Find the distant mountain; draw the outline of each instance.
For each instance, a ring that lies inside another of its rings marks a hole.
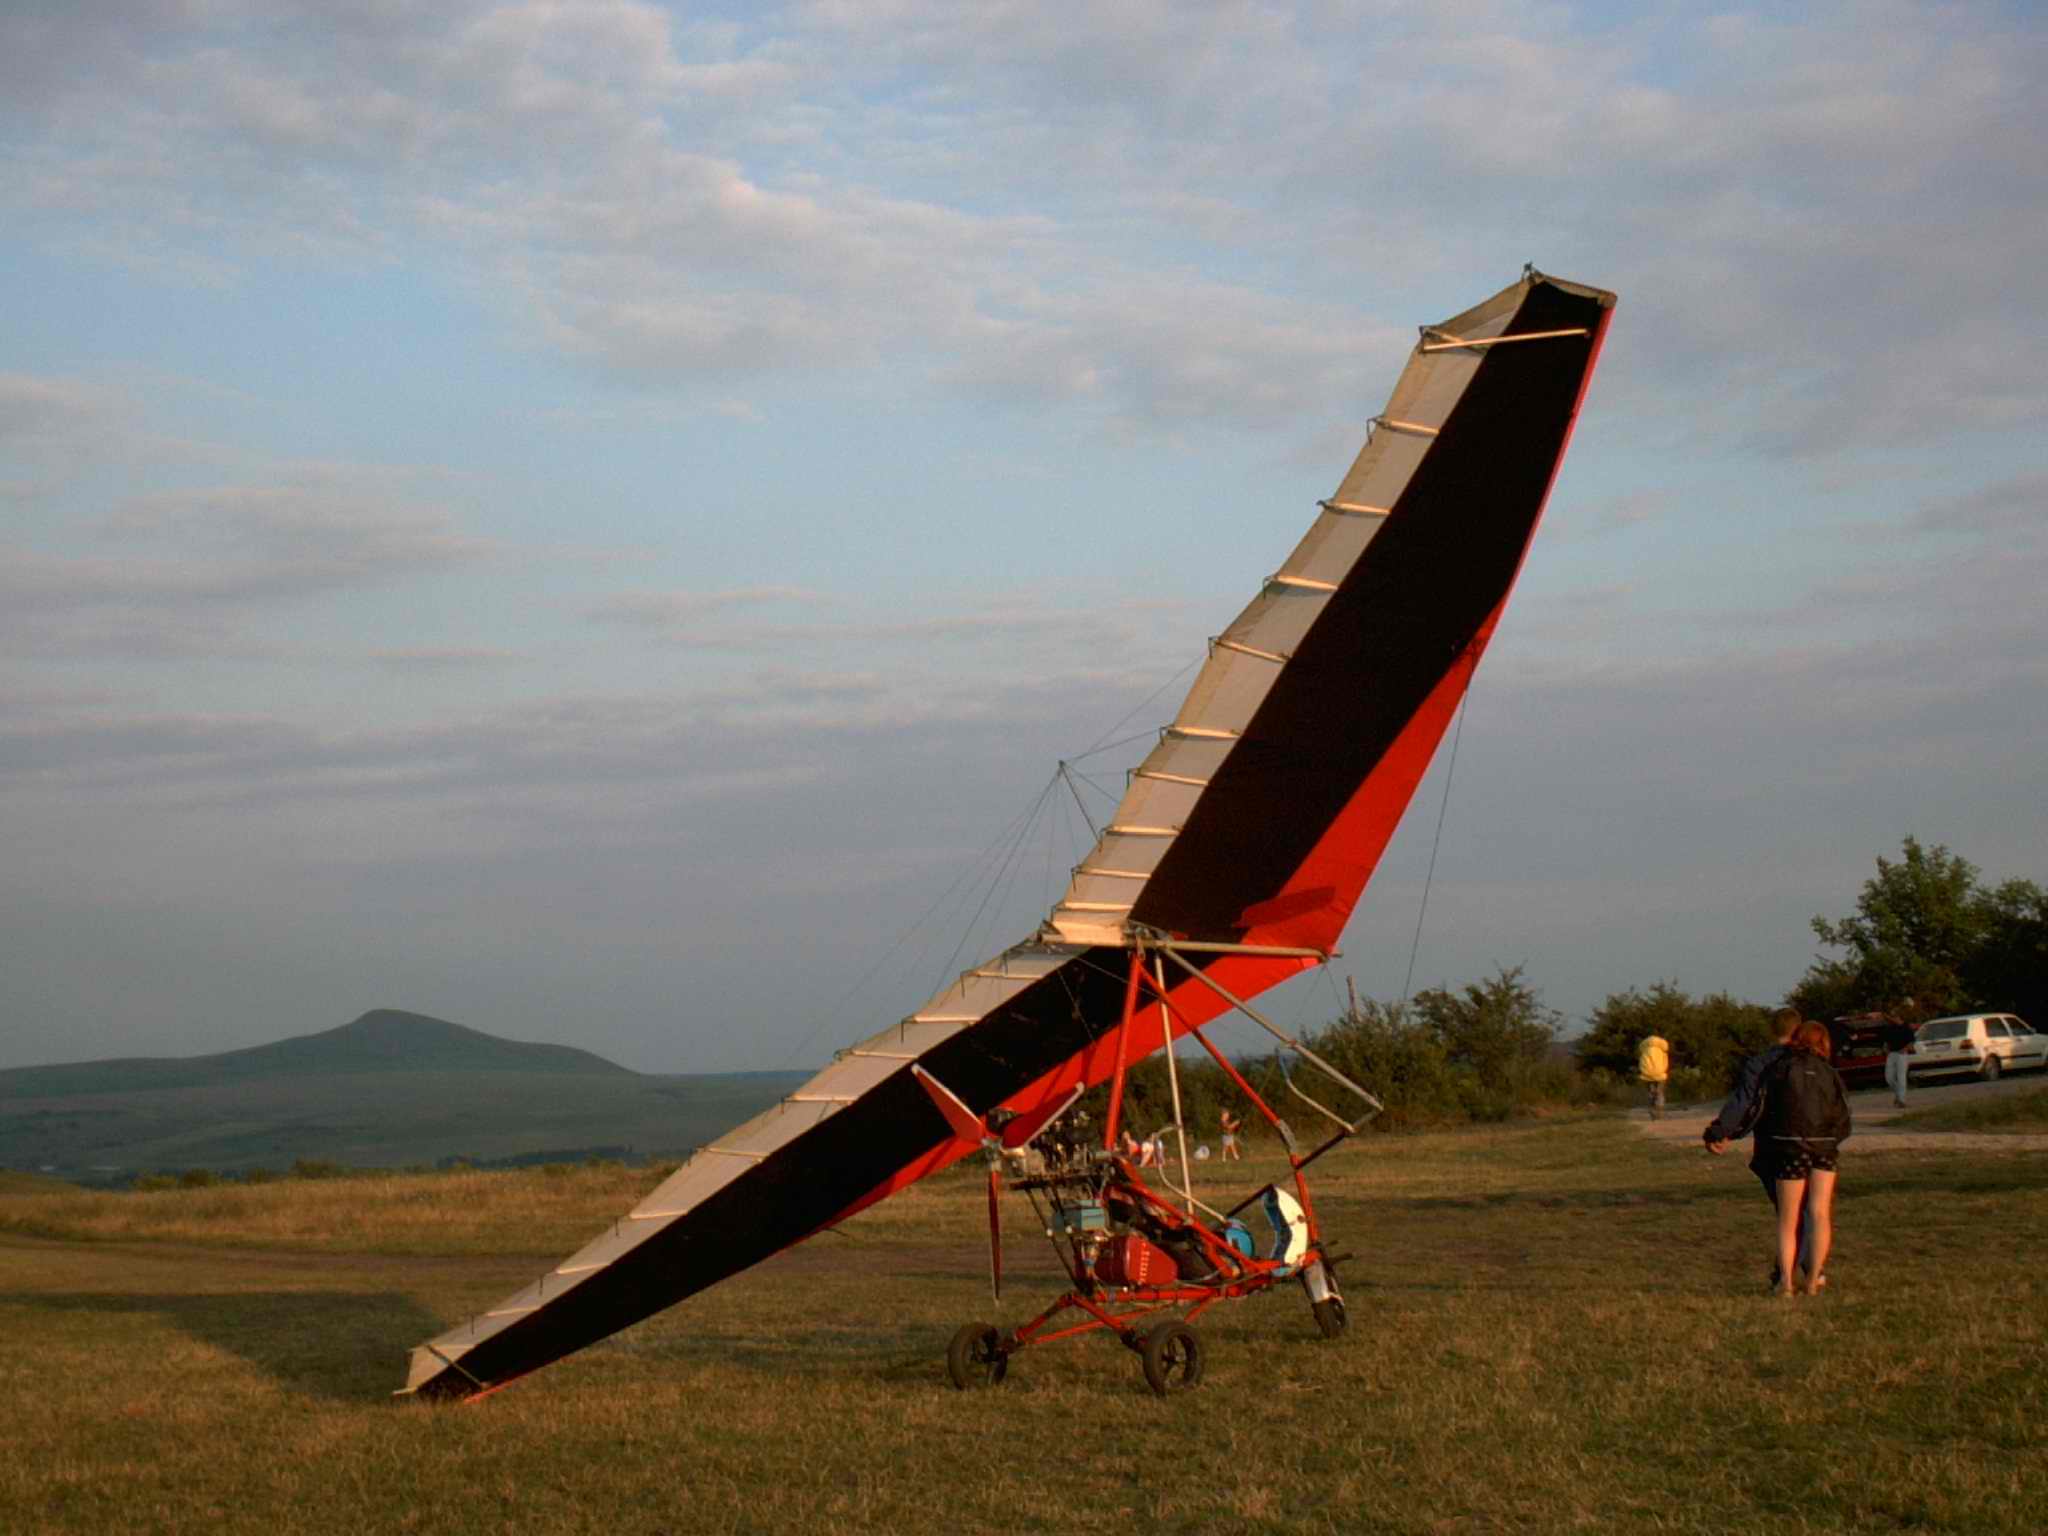
[[[435,1018],[379,1009],[338,1028],[237,1051],[189,1058],[116,1060],[0,1070],[0,1168],[34,1169],[88,1182],[108,1182],[151,1170],[287,1168],[301,1159],[367,1167],[428,1165],[458,1157],[488,1164],[578,1160],[586,1156],[678,1159],[768,1108],[808,1079],[801,1071],[682,1076],[641,1075],[579,1048],[510,1041]]]
[[[390,1072],[505,1072],[637,1076],[628,1069],[577,1047],[508,1040],[444,1020],[398,1010],[378,1009],[331,1030],[203,1057],[129,1058],[0,1070],[0,1100],[218,1086],[257,1079]]]

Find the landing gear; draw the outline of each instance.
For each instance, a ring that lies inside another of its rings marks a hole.
[[[1203,1355],[1199,1338],[1191,1327],[1177,1319],[1157,1323],[1145,1336],[1141,1348],[1144,1375],[1153,1392],[1163,1397],[1174,1392],[1190,1390],[1199,1384],[1202,1375]]]
[[[1312,1314],[1318,1328],[1325,1339],[1334,1339],[1343,1334],[1348,1325],[1348,1315],[1343,1300],[1334,1294],[1326,1299],[1312,1304]]]
[[[948,1375],[957,1390],[994,1387],[1007,1375],[1008,1355],[1002,1348],[1001,1334],[993,1325],[975,1322],[963,1325],[955,1334],[949,1346],[947,1358]]]

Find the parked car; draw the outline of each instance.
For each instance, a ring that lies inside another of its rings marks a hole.
[[[1953,1073],[1975,1073],[1987,1081],[1995,1080],[2005,1071],[2029,1068],[2048,1069],[2048,1033],[2039,1032],[2013,1015],[1986,1013],[1938,1018],[1922,1025],[1910,1050],[1909,1073],[1914,1077]]]
[[[1828,1024],[1832,1045],[1831,1061],[1848,1086],[1858,1087],[1882,1084],[1887,1053],[1887,1031],[1897,1027],[1894,1021],[1883,1013],[1867,1013],[1836,1018]]]

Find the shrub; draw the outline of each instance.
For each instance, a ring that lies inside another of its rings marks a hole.
[[[1662,1036],[1670,1044],[1674,1083],[1667,1091],[1675,1095],[1682,1091],[1675,1083],[1689,1071],[1697,1074],[1697,1086],[1685,1091],[1687,1097],[1715,1097],[1727,1090],[1742,1059],[1770,1044],[1770,1009],[1738,1000],[1723,991],[1695,999],[1671,982],[1659,982],[1646,992],[1633,988],[1609,996],[1592,1016],[1589,1028],[1574,1047],[1581,1070],[1601,1069],[1626,1082],[1634,1083],[1637,1045],[1652,1033]]]

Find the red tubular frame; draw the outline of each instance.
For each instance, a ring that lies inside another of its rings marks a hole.
[[[1288,1156],[1309,1234],[1312,1249],[1321,1245],[1321,1232],[1303,1169],[1305,1161],[1293,1147],[1291,1137],[1278,1116],[1235,1067],[1203,1033],[1200,1025],[1190,1025],[1184,1033],[1195,1038],[1280,1135]],[[1170,1006],[1157,980],[1148,972],[1141,972],[1157,998],[1170,1040]],[[1121,1074],[1117,1085],[1121,1089]]]
[[[1127,982],[1123,1013],[1118,1032],[1114,1071],[1106,1120],[1104,1149],[1113,1153],[1120,1124],[1122,1101],[1127,1073],[1129,1032],[1135,1017],[1140,979],[1145,976],[1143,947],[1133,947],[1130,972]]]
[[[1212,1285],[1114,1286],[1095,1281],[1080,1255],[1080,1240],[1069,1235],[1061,1247],[1061,1258],[1075,1286],[1034,1317],[1004,1334],[1000,1347],[1003,1353],[1103,1329],[1115,1332],[1125,1345],[1135,1348],[1141,1342],[1131,1323],[1177,1307],[1186,1307],[1185,1320],[1192,1321],[1220,1301],[1245,1299],[1326,1259],[1311,1218],[1311,1243],[1300,1259],[1290,1264],[1243,1254],[1153,1192],[1124,1157],[1116,1157],[1114,1187],[1161,1214],[1175,1228],[1192,1233],[1212,1259],[1235,1271],[1235,1277]],[[1088,1312],[1091,1320],[1044,1332],[1051,1321],[1070,1309]]]

